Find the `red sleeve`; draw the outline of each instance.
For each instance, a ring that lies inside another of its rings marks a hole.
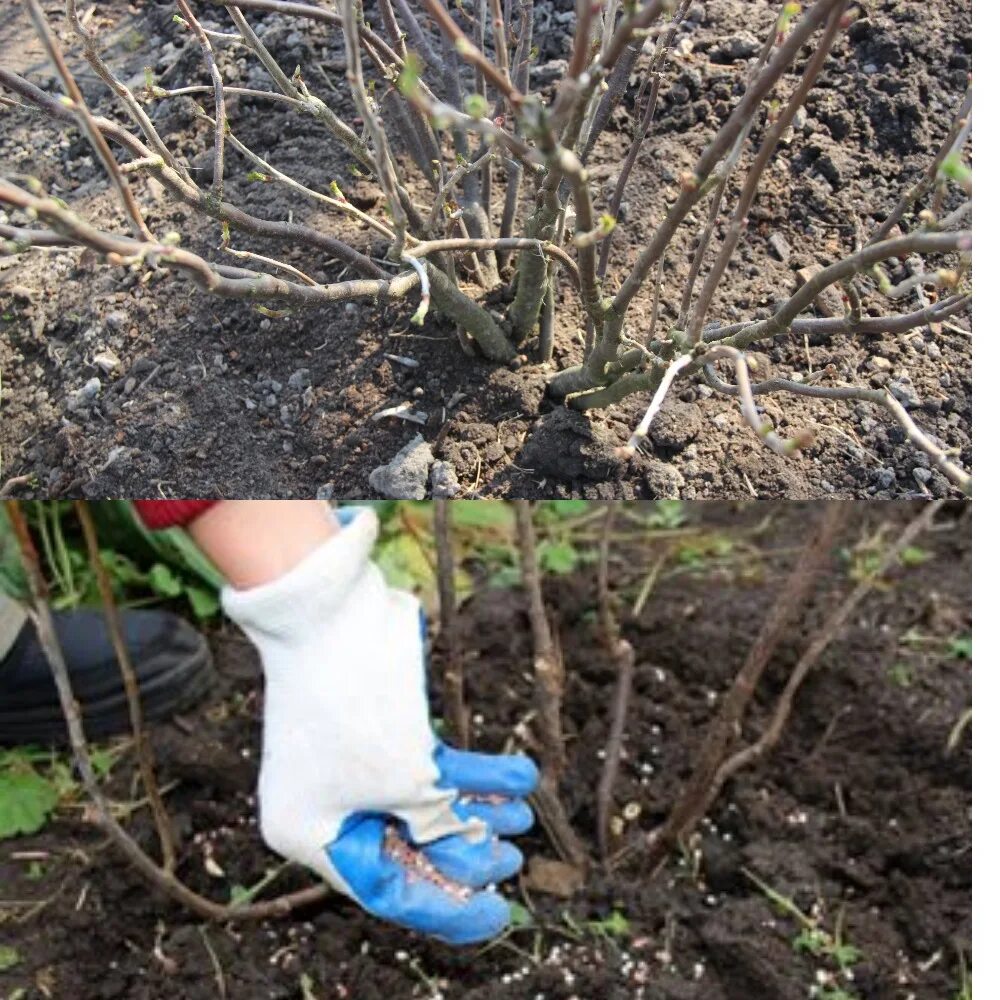
[[[153,530],[186,525],[210,507],[219,502],[214,500],[170,500],[166,501],[136,500],[134,505],[139,516],[146,526]]]

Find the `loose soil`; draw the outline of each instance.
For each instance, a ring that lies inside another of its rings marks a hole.
[[[971,751],[968,731],[949,753],[948,734],[972,697],[968,663],[948,655],[948,641],[970,630],[970,528],[968,512],[956,505],[920,546],[931,558],[898,572],[872,596],[803,688],[787,730],[773,755],[728,784],[703,830],[697,872],[675,856],[657,877],[644,877],[633,855],[608,874],[596,872],[570,900],[511,885],[506,891],[532,909],[543,931],[519,930],[491,949],[453,950],[375,921],[340,899],[265,925],[203,928],[189,914],[152,893],[80,814],[64,814],[42,834],[0,846],[0,880],[5,898],[46,901],[33,915],[0,903],[0,943],[17,949],[22,963],[0,976],[0,996],[24,987],[25,998],[163,1000],[420,997],[659,998],[666,1000],[806,1000],[823,964],[791,945],[800,928],[774,908],[742,872],[745,867],[833,930],[840,914],[844,940],[862,952],[850,989],[858,1000],[941,1000],[957,995],[959,952],[968,954],[971,931]],[[655,826],[675,799],[716,701],[739,664],[816,513],[816,508],[702,505],[701,531],[756,547],[758,556],[725,569],[662,576],[638,620],[625,619],[625,634],[637,650],[636,684],[616,802],[630,832]],[[214,696],[184,725],[159,724],[153,734],[169,805],[184,843],[178,870],[195,888],[224,900],[231,885],[252,885],[277,863],[257,839],[252,801],[259,749],[260,681],[255,656],[235,635],[225,630],[213,635],[220,677]],[[589,572],[547,580],[546,595],[558,622],[568,670],[565,715],[570,760],[562,792],[575,829],[593,846],[594,800],[615,675],[593,632],[594,585]],[[490,751],[517,744],[531,706],[530,631],[521,593],[481,586],[461,611],[476,746]],[[756,732],[819,616],[852,586],[842,562],[825,579],[816,604],[782,645],[747,719],[748,736]],[[619,547],[611,577],[624,606],[631,604],[662,540]],[[845,545],[913,516],[913,505],[869,505],[855,512]],[[628,922],[621,936],[574,930],[618,912]],[[528,858],[552,856],[545,835],[537,830],[520,840]],[[39,880],[16,854],[28,851],[50,851]],[[129,799],[130,765],[121,764],[112,779],[115,796]],[[142,812],[129,825],[151,849],[155,834]],[[302,887],[304,875],[287,870],[272,891]],[[209,851],[224,875],[212,878],[204,862]]]
[[[770,497],[947,495],[949,487],[882,411],[871,406],[770,395],[761,402],[779,432],[813,429],[816,444],[790,460],[769,453],[743,425],[735,401],[695,384],[680,386],[653,427],[650,453],[624,463],[617,450],[640,419],[648,394],[583,418],[544,396],[549,370],[524,357],[513,371],[464,357],[448,325],[412,326],[413,303],[385,308],[357,303],[269,318],[238,302],[218,300],[163,272],[122,273],[76,250],[23,254],[0,270],[3,477],[30,473],[48,496],[368,496],[370,471],[389,460],[420,429],[394,419],[372,420],[384,408],[410,402],[430,416],[422,431],[438,457],[453,462],[464,496]],[[862,16],[839,43],[760,193],[745,239],[724,281],[712,320],[727,323],[764,314],[795,288],[794,270],[813,262],[827,264],[854,247],[857,226],[870,227],[924,169],[958,107],[971,65],[971,2],[861,3]],[[682,176],[739,98],[748,34],[763,39],[774,15],[773,2],[709,0],[697,4],[682,34],[694,50],[670,57],[660,108],[628,189],[609,274],[618,281],[650,234]],[[899,337],[831,337],[816,344],[785,336],[755,352],[761,376],[813,372],[831,364],[842,383],[897,386],[920,424],[971,464],[971,345],[968,315]],[[83,138],[27,112],[4,109],[0,119],[0,163],[11,176],[32,174],[88,217],[110,226],[122,223]],[[345,156],[316,123],[280,106],[236,98],[229,107],[232,130],[260,153],[318,191],[335,178],[353,201],[368,208],[378,197],[370,182],[352,177]],[[139,89],[148,63],[163,87],[208,82],[199,53],[174,22],[171,2],[99,4],[93,21],[106,25],[107,57],[123,79]],[[348,119],[355,113],[338,83],[343,51],[321,24],[270,15],[260,22],[268,44],[286,67],[301,64],[311,86]],[[307,222],[380,254],[386,249],[371,237],[281,186],[248,181],[249,164],[230,152],[226,184],[230,200],[261,216]],[[194,120],[189,98],[157,102],[155,123],[201,179],[211,175],[211,131]],[[219,231],[175,205],[155,181],[135,182],[155,231],[178,230],[192,249],[219,260]],[[563,72],[573,0],[538,1],[535,14],[541,57],[535,87],[550,88]],[[5,63],[58,92],[23,13],[0,23],[0,52]],[[606,203],[630,140],[634,108],[625,100],[589,164]],[[571,290],[559,292],[554,363],[563,368],[581,359],[580,318]],[[273,245],[235,235],[235,246],[285,258],[320,281],[338,279],[341,267],[306,248]],[[697,228],[685,226],[665,275],[662,322],[678,301]],[[231,49],[220,56],[227,81],[270,88],[255,61]],[[117,115],[100,82],[74,57],[86,96],[97,111]],[[889,264],[894,280],[923,265],[913,258]],[[649,289],[634,314],[634,332],[646,330]],[[94,360],[110,350],[120,363],[107,373]],[[778,260],[768,240],[784,235],[787,260]],[[887,303],[870,294],[865,305],[877,315]],[[101,390],[90,399],[80,390],[95,377]],[[413,358],[419,367],[403,367],[390,354]]]

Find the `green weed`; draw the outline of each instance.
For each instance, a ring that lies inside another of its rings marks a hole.
[[[839,910],[833,932],[826,930],[819,919],[805,914],[793,901],[770,886],[748,869],[743,869],[745,875],[783,915],[791,917],[799,924],[799,932],[792,941],[793,951],[807,954],[819,961],[826,980],[820,987],[816,995],[821,1000],[858,1000],[857,996],[844,985],[853,979],[853,968],[862,958],[861,951],[847,941],[844,934],[845,909]]]

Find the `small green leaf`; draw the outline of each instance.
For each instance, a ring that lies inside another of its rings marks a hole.
[[[488,111],[488,105],[486,99],[483,95],[474,93],[467,96],[465,102],[465,109],[467,114],[471,117],[479,119],[487,117]]]
[[[184,588],[184,592],[193,613],[200,622],[217,616],[221,607],[217,593],[204,587],[196,585],[189,585]]]
[[[500,527],[507,527],[513,525],[513,512],[506,502],[499,500],[457,500],[451,502],[449,506],[452,514],[453,523],[457,526],[461,526],[481,528]]]
[[[894,684],[902,688],[907,688],[911,686],[913,681],[911,669],[905,663],[897,663],[888,669],[889,680]]]
[[[510,925],[514,928],[524,928],[534,926],[534,919],[528,909],[519,903],[515,902],[510,902]]]
[[[168,567],[162,563],[156,563],[151,568],[148,575],[149,583],[154,592],[162,596],[171,598],[179,596],[182,591],[182,585],[178,576]]]
[[[948,646],[949,654],[952,658],[970,660],[972,659],[972,639],[971,635],[966,635],[953,638],[949,642]]]
[[[423,69],[422,61],[410,51],[406,57],[404,64],[396,80],[397,89],[404,97],[413,98],[417,96],[419,89],[419,82]]]
[[[579,554],[573,546],[565,542],[545,542],[538,546],[538,557],[541,567],[547,572],[559,575],[565,575],[576,569],[579,562]]]
[[[246,902],[252,897],[252,891],[246,887],[239,884],[230,885],[229,898],[229,904],[235,906]]]
[[[15,948],[5,945],[0,945],[0,972],[4,972],[18,965],[21,961],[21,955]]]
[[[89,754],[91,765],[98,778],[102,779],[106,777],[110,772],[114,762],[114,757],[108,750],[101,748],[96,748],[91,750]]]
[[[971,185],[972,177],[972,171],[963,160],[960,153],[955,152],[946,157],[939,169],[940,175],[955,182],[964,187]]]
[[[900,555],[900,560],[905,567],[918,566],[933,558],[933,554],[917,546],[909,546],[902,551]]]
[[[58,795],[52,784],[31,768],[24,768],[0,773],[0,840],[16,836],[35,833],[43,827],[58,801]]]
[[[584,500],[557,500],[544,502],[540,507],[540,512],[553,518],[566,519],[587,514],[592,508],[591,502]]]
[[[589,922],[587,926],[593,931],[613,937],[626,937],[630,932],[630,922],[620,911],[614,910],[609,916],[601,920]]]

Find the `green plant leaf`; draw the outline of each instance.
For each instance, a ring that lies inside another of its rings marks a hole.
[[[618,910],[613,910],[611,914],[601,920],[589,922],[587,926],[592,930],[605,935],[619,938],[627,936],[630,932],[631,928],[629,920]]]
[[[31,768],[25,767],[0,773],[0,839],[35,833],[43,827],[58,801],[58,793],[51,783]]]
[[[220,612],[220,604],[217,592],[198,585],[189,585],[184,588],[184,593],[196,618],[201,621],[215,617]]]
[[[249,901],[253,895],[253,890],[239,884],[230,885],[229,898],[230,905],[238,905]]]
[[[972,660],[972,639],[971,635],[954,637],[950,640],[948,646],[949,654],[952,658]]]
[[[148,575],[149,583],[155,593],[165,597],[172,598],[179,596],[183,589],[181,581],[177,574],[167,566],[162,563],[155,563],[151,568]]]
[[[498,500],[457,500],[449,502],[453,525],[480,528],[508,527],[513,525],[513,512],[506,502]]]
[[[538,554],[539,564],[545,572],[561,575],[568,574],[578,567],[579,559],[579,553],[572,545],[566,542],[545,542],[538,546]]]
[[[115,757],[111,752],[103,748],[95,748],[90,751],[89,755],[92,768],[99,779],[105,778],[110,772],[114,763]]]
[[[909,567],[918,566],[933,558],[933,554],[917,546],[909,546],[900,553],[900,560],[903,565]]]
[[[586,514],[592,508],[590,502],[585,500],[558,500],[556,501],[546,501],[540,504],[539,512],[546,518],[557,519],[566,519]]]
[[[0,972],[7,971],[16,966],[22,961],[21,956],[17,949],[13,947],[5,945],[0,945]]]

